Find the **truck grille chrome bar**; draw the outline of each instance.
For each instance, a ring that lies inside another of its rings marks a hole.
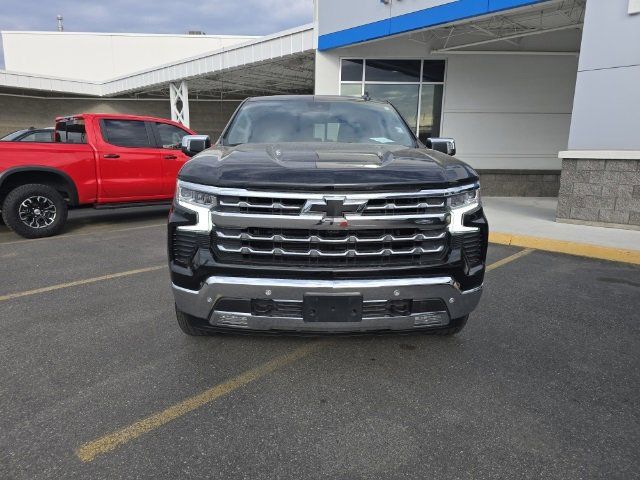
[[[244,255],[250,254],[253,255],[300,256],[323,257],[354,257],[365,256],[372,257],[394,255],[410,255],[441,252],[444,248],[442,245],[434,248],[429,249],[421,247],[417,247],[409,249],[395,250],[390,248],[373,251],[360,251],[353,249],[349,249],[339,252],[323,251],[316,249],[312,249],[305,251],[291,251],[280,248],[275,248],[268,250],[260,250],[249,247],[228,248],[223,245],[218,245],[217,248],[223,252],[232,253],[240,253]]]
[[[414,241],[435,240],[442,239],[446,236],[446,232],[439,232],[431,234],[425,233],[419,233],[407,236],[387,234],[371,237],[364,237],[351,234],[343,236],[339,238],[325,238],[321,233],[313,235],[305,235],[299,237],[279,234],[269,235],[265,235],[253,234],[245,232],[237,233],[227,233],[219,229],[216,233],[218,238],[249,241],[253,240],[258,241],[290,242],[303,243],[325,243],[329,244],[352,243],[372,243],[402,241]]]
[[[362,215],[404,215],[408,213],[416,214],[438,212],[444,210],[447,200],[443,197],[428,198],[410,197],[408,198],[403,198],[374,200],[370,200],[364,210]]]
[[[299,215],[306,200],[302,199],[290,199],[272,198],[250,197],[235,197],[221,196],[218,201],[218,210],[225,212],[232,212],[249,214],[254,213],[263,213],[278,215]]]
[[[346,206],[355,204],[362,205],[362,209],[349,209],[344,212],[356,216],[399,216],[440,213],[446,211],[447,197],[468,190],[478,188],[478,183],[443,189],[423,190],[408,192],[334,193],[279,192],[198,186],[199,189],[217,195],[218,203],[212,212],[223,214],[258,214],[280,216],[295,216],[318,213],[323,210],[317,207],[329,199],[341,198]],[[306,206],[310,201],[314,206],[313,210],[309,210]],[[185,186],[190,186],[185,181]]]
[[[241,228],[217,227],[212,236],[212,251],[221,263],[251,263],[273,265],[309,265],[330,267],[341,264],[352,264],[358,266],[378,266],[390,264],[406,265],[421,264],[435,264],[442,260],[448,249],[448,233],[444,227],[421,230],[413,225],[413,228],[385,229],[352,229],[314,230],[294,228],[259,228],[255,227]]]

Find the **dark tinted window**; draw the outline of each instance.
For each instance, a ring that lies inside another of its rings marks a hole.
[[[148,136],[146,127],[144,121],[120,120],[115,120],[103,119],[104,136],[108,143],[119,146],[128,147],[149,147],[151,143]]]
[[[359,60],[343,59],[341,69],[341,81],[362,81],[363,65],[363,60]]]
[[[370,82],[374,81],[397,82],[418,82],[420,78],[420,60],[366,60],[365,81]]]
[[[173,125],[162,123],[156,123],[156,124],[160,138],[161,144],[164,147],[173,146],[177,144],[180,144],[183,137],[189,133]]]
[[[223,143],[230,145],[249,143],[331,142],[352,143],[393,144],[414,146],[414,139],[399,115],[392,106],[385,103],[299,99],[286,101],[270,100],[248,102],[244,104],[225,134]]]
[[[27,130],[20,130],[13,132],[1,138],[0,137],[0,141],[14,141],[24,134]]]
[[[422,85],[421,102],[420,127],[419,138],[425,144],[428,137],[438,137],[440,134],[440,124],[442,109],[443,85]]]
[[[445,62],[441,60],[432,61],[424,60],[423,73],[422,77],[424,82],[444,82],[445,66]]]
[[[82,144],[86,143],[86,134],[84,122],[81,118],[80,120],[63,121],[56,124],[56,131],[55,133],[56,137],[55,142],[66,143]]]

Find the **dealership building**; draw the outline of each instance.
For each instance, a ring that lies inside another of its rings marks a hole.
[[[202,133],[217,136],[240,101],[248,96],[281,94],[364,95],[392,102],[422,140],[436,135],[455,138],[459,156],[479,171],[485,195],[520,196],[558,196],[558,221],[640,227],[640,0],[316,0],[313,23],[265,36],[103,34],[60,32],[2,32],[6,70],[0,72],[0,135],[28,126],[48,126],[55,116],[90,111],[148,114],[173,118]]]

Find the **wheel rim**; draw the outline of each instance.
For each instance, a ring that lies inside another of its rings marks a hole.
[[[29,197],[20,204],[18,211],[19,218],[23,224],[31,228],[45,228],[51,225],[56,220],[57,210],[53,201],[46,197],[37,195]]]

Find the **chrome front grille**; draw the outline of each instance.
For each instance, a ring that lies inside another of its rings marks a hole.
[[[304,198],[291,198],[240,196],[219,196],[217,210],[221,212],[231,213],[252,214],[285,215],[299,215],[306,201]]]
[[[348,266],[373,268],[386,265],[409,266],[433,266],[443,264],[454,247],[462,250],[462,243],[453,245],[452,235],[475,230],[462,225],[461,208],[457,220],[449,205],[449,198],[478,187],[477,183],[443,189],[433,189],[408,192],[334,192],[326,193],[291,191],[281,192],[210,187],[182,182],[188,187],[210,193],[216,200],[212,207],[186,204],[184,206],[198,213],[198,224],[177,228],[211,234],[210,252],[220,264],[250,264],[271,266],[293,266],[333,267]],[[467,257],[474,263],[479,255],[470,237],[465,243]],[[190,245],[180,256],[183,261],[194,251]]]
[[[337,235],[328,233],[331,231],[322,231],[314,233],[309,233],[309,231],[292,231],[293,233],[264,234],[233,230],[220,230],[215,233],[219,238],[224,239],[248,241],[261,241],[307,243],[334,244],[349,243],[394,242],[436,240],[444,238],[447,234],[441,231],[435,232],[429,232],[423,231],[419,233],[411,232],[402,234],[382,233],[372,230],[370,231],[366,230],[355,233],[344,231],[336,231]]]
[[[278,196],[264,192],[250,192],[252,195],[222,195],[218,197],[218,204],[214,211],[225,213],[280,215],[284,216],[311,215],[321,210],[326,198],[344,198],[348,196],[338,195],[329,195],[324,197],[316,194],[290,194]],[[348,195],[349,199],[346,203],[353,202],[362,205],[355,211],[364,216],[391,216],[427,214],[444,212],[446,208],[446,196],[432,196],[419,192],[418,193],[386,194],[366,194]],[[347,213],[353,213],[352,209]]]
[[[414,197],[397,197],[373,199],[369,200],[362,214],[366,216],[381,215],[413,215],[443,212],[446,206],[446,197],[426,197],[416,196]]]
[[[224,262],[239,263],[256,263],[280,265],[313,265],[318,266],[351,265],[371,266],[393,264],[419,264],[439,262],[447,250],[447,234],[444,229],[434,230],[421,230],[414,228],[383,230],[378,229],[358,230],[313,230],[251,227],[244,229],[217,228],[213,236],[214,255]]]

